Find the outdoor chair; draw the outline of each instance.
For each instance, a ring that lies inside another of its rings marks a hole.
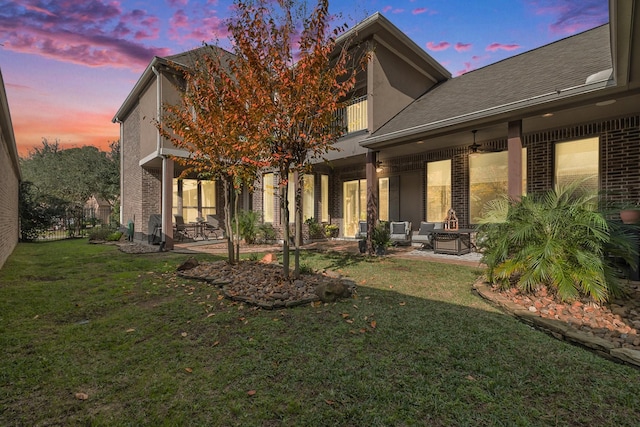
[[[220,222],[218,218],[214,215],[207,215],[207,220],[205,224],[205,233],[208,239],[209,234],[212,232],[216,239],[219,239],[218,233],[221,233],[223,236],[223,231],[220,226]]]
[[[193,239],[190,232],[189,227],[186,223],[185,225],[184,219],[182,215],[174,215],[175,221],[174,232],[175,230],[175,235],[181,242],[184,238]]]
[[[358,230],[356,234],[356,239],[366,239],[367,237],[368,226],[366,220],[360,220],[358,223]]]
[[[406,244],[410,245],[412,240],[411,227],[411,221],[391,221],[390,224],[390,242],[395,245]]]
[[[420,224],[420,227],[417,233],[412,236],[412,241],[416,242],[421,244],[421,249],[429,248],[432,249],[433,247],[433,230],[435,229],[436,223],[431,223],[422,221]]]

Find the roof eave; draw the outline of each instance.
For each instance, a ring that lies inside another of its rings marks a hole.
[[[336,44],[340,45],[348,41],[353,37],[355,41],[363,41],[374,34],[378,34],[382,31],[386,31],[390,35],[399,43],[408,47],[416,57],[428,64],[432,72],[437,73],[433,77],[438,81],[446,80],[452,78],[451,73],[438,62],[422,49],[411,39],[380,13],[376,12],[358,23],[355,26],[339,36],[336,40]]]
[[[368,138],[361,143],[363,147],[374,149],[406,142],[419,138],[434,132],[454,131],[472,122],[488,122],[500,117],[502,118],[506,116],[520,117],[524,112],[544,105],[546,110],[551,110],[555,104],[565,104],[578,98],[589,98],[602,96],[603,92],[618,87],[611,77],[610,79],[602,80],[544,94],[530,98],[488,108],[445,119],[416,126]]]
[[[113,124],[114,123],[118,122],[125,118],[137,103],[139,97],[151,80],[155,78],[153,68],[162,65],[167,65],[168,62],[163,58],[155,56],[145,69],[131,91],[127,96],[125,100],[112,119]]]

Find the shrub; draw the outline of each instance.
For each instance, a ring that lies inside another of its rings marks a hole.
[[[380,221],[373,229],[371,235],[371,240],[375,248],[385,248],[389,245],[390,241],[390,235],[389,224],[385,221]]]
[[[523,196],[517,204],[505,198],[495,200],[487,204],[478,232],[478,246],[483,253],[483,261],[487,266],[488,281],[504,288],[514,286],[528,292],[542,284],[554,289],[561,300],[573,300],[585,294],[598,302],[606,301],[611,296],[619,295],[622,290],[608,253],[615,252],[623,255],[630,261],[635,251],[633,243],[619,225],[608,220],[603,213],[598,211],[598,199],[596,194],[584,194],[578,182],[557,191]]]
[[[247,244],[251,244],[255,243],[257,235],[258,226],[258,222],[260,213],[256,211],[242,210],[237,214],[239,230],[235,230],[245,241]],[[234,227],[236,223],[235,218],[232,223]]]
[[[121,238],[123,234],[123,233],[119,231],[115,231],[108,235],[106,239],[108,241],[119,241]]]
[[[104,241],[109,240],[109,235],[113,234],[113,230],[105,227],[106,228],[99,227],[97,228],[93,228],[89,233],[89,240],[102,240]]]
[[[309,231],[309,237],[312,239],[321,239],[325,237],[324,229],[323,225],[319,223],[315,218],[311,217],[305,220],[305,224],[307,224]]]
[[[276,232],[272,224],[268,223],[263,223],[258,225],[258,236],[261,242],[265,243],[275,241],[276,239]]]
[[[324,228],[326,237],[330,238],[333,237],[337,237],[339,233],[339,226],[335,224],[328,224],[324,226]]]

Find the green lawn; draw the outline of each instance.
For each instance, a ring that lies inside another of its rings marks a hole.
[[[163,253],[127,255],[110,246],[90,245],[84,240],[19,245],[0,272],[0,425],[103,425],[310,426],[481,425],[640,426],[640,371],[605,360],[529,328],[485,303],[470,290],[480,271],[471,268],[395,258],[371,261],[355,256],[304,254],[303,266],[334,268],[353,278],[359,285],[357,299],[317,306],[310,305],[279,311],[263,311],[222,299],[216,287],[175,277],[175,267],[187,256]],[[76,399],[76,393],[87,393],[88,400]],[[201,260],[217,258],[202,255]]]

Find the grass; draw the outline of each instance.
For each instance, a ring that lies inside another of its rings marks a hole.
[[[0,425],[103,425],[312,426],[469,425],[504,426],[589,425],[640,426],[637,398],[640,394],[640,372],[544,335],[497,311],[469,290],[480,271],[471,268],[395,258],[374,261],[337,254],[303,253],[302,265],[314,268],[331,268],[347,274],[359,284],[357,299],[319,306],[306,306],[279,311],[263,311],[222,299],[216,287],[177,278],[173,273],[185,255],[161,253],[129,256],[112,246],[90,245],[84,240],[19,245],[0,272]],[[89,395],[86,401],[74,397],[79,392]],[[214,260],[213,256],[198,256],[202,260]]]

